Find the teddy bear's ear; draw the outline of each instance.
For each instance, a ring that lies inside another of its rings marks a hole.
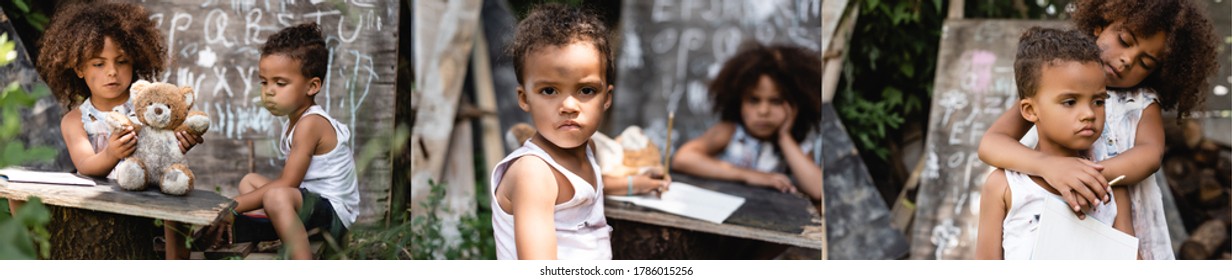
[[[130,99],[138,99],[138,97],[151,83],[145,80],[139,80],[135,82],[130,86]]]
[[[184,96],[187,107],[192,107],[195,101],[195,93],[191,87],[186,86],[180,88],[180,93]]]

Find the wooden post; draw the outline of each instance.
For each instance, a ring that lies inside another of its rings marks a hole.
[[[476,36],[475,45],[473,49],[472,67],[473,81],[475,88],[476,103],[483,114],[480,118],[481,135],[485,167],[478,170],[488,173],[505,154],[497,109],[496,95],[493,83],[492,72],[488,50],[488,45],[485,36]],[[484,34],[482,21],[477,25],[478,29],[477,34]]]
[[[858,3],[844,2],[842,7],[830,7],[842,9],[838,25],[834,30],[828,45],[823,46],[822,61],[823,74],[822,81],[822,102],[827,103],[833,98],[841,72],[841,68],[845,59],[848,43],[859,15],[860,7]],[[823,260],[829,260],[828,232],[825,207],[824,182],[822,190],[823,196],[817,207],[821,220],[820,224],[821,229],[822,245],[821,251]]]
[[[964,4],[964,0],[950,0],[950,6],[949,6],[947,19],[962,19],[964,16],[964,10],[963,12]]]
[[[412,185],[412,202],[417,197],[427,197],[430,179],[440,180],[447,156],[444,152],[447,148],[452,134],[467,65],[473,45],[481,0],[456,1],[424,0],[415,2],[414,12],[414,50],[417,88],[412,100],[412,110],[416,112],[410,144],[412,151],[411,179]],[[412,203],[413,210],[418,203]]]

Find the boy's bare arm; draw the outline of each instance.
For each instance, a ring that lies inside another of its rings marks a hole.
[[[266,191],[275,187],[285,187],[298,188],[302,182],[317,146],[321,141],[323,133],[333,133],[333,129],[327,120],[319,116],[311,115],[305,117],[299,121],[292,136],[292,144],[280,176],[267,184],[249,193],[235,197],[237,204],[235,211],[242,212],[250,211],[262,208],[261,202]]]
[[[1030,129],[1032,124],[1023,118],[1019,106],[1011,106],[993,123],[982,137],[978,150],[980,160],[992,166],[1021,172],[1042,177],[1060,193],[1074,211],[1109,199],[1109,195],[1106,190],[1107,178],[1099,172],[1102,166],[1081,158],[1050,156],[1031,149],[1018,142]]]
[[[505,179],[501,181],[499,188],[511,188],[512,213],[514,220],[515,242],[519,259],[557,259],[557,242],[555,233],[554,212],[559,186],[553,169],[544,161],[538,157],[528,156],[523,157],[512,163],[505,175]]]
[[[979,223],[976,247],[976,259],[1004,259],[1002,243],[1003,230],[1002,226],[1007,214],[1009,202],[1009,192],[1004,170],[998,169],[989,175],[982,189],[980,203]]]
[[[1127,177],[1116,186],[1128,186],[1137,184],[1153,174],[1160,166],[1165,147],[1164,133],[1160,108],[1157,104],[1152,104],[1143,110],[1136,130],[1134,146],[1116,156],[1100,162],[1104,168],[1102,172],[1105,178],[1113,178],[1123,175]]]

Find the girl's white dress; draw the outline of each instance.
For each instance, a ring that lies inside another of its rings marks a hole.
[[[1158,102],[1156,93],[1149,89],[1142,88],[1124,91],[1108,90],[1110,96],[1106,103],[1105,110],[1106,114],[1105,127],[1101,136],[1093,148],[1093,156],[1097,162],[1111,158],[1133,147],[1135,141],[1136,131],[1144,109],[1150,104]],[[1135,235],[1139,240],[1139,252],[1143,259],[1175,259],[1164,211],[1161,189],[1153,175],[1152,175],[1139,183],[1128,187],[1132,209],[1132,219]]]

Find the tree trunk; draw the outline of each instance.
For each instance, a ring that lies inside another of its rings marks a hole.
[[[154,224],[153,219],[102,212],[47,205],[51,213],[52,219],[47,228],[50,235],[50,259],[118,260],[137,259],[160,259],[154,249],[153,237],[163,235]]]

